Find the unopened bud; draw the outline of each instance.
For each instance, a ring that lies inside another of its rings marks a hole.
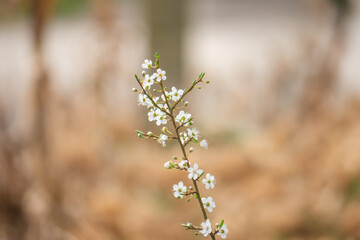
[[[173,156],[173,159],[175,160],[179,159],[175,156]]]
[[[134,92],[138,92],[138,91],[136,88],[132,88],[133,93]]]
[[[185,103],[185,106],[188,106],[189,104],[189,102],[187,100]]]
[[[191,146],[189,150],[191,151],[189,152],[192,152],[194,151],[194,148],[192,147]]]

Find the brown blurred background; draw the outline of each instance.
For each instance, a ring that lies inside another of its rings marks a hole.
[[[184,231],[180,224],[187,221],[201,223],[201,213],[196,202],[187,203],[172,198],[171,185],[187,178],[181,173],[164,170],[163,163],[179,152],[175,144],[163,149],[159,144],[137,138],[134,130],[156,129],[146,121],[146,111],[137,105],[137,95],[130,91],[136,84],[133,73],[141,74],[141,63],[158,51],[162,66],[167,72],[167,84],[185,87],[203,70],[211,84],[191,94],[189,108],[201,133],[209,142],[209,150],[196,148],[191,160],[216,176],[217,185],[214,190],[203,192],[214,197],[217,207],[210,216],[213,224],[224,218],[229,228],[228,239],[322,239],[360,240],[360,2],[355,0],[187,0],[0,0],[0,240],[85,240],[100,239],[105,240],[198,239],[203,238]]]

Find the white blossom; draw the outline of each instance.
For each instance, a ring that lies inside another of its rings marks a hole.
[[[212,232],[211,223],[209,219],[205,220],[207,221],[201,223],[202,230],[199,232],[205,237]]]
[[[203,170],[199,169],[198,170],[198,165],[196,162],[193,167],[189,167],[188,169],[189,175],[188,173],[188,178],[191,179],[197,180],[197,179],[203,172]]]
[[[142,63],[142,68],[145,69],[150,69],[152,66],[152,61],[147,59],[145,59],[143,65]]]
[[[164,92],[165,93],[161,95],[161,99],[162,97],[163,101],[166,101],[165,97],[165,95],[168,100],[171,99],[171,91],[170,93],[165,90]]]
[[[188,160],[183,160],[179,163],[179,167],[187,169],[188,167]]]
[[[210,212],[211,212],[214,210],[212,209],[216,207],[215,203],[212,198],[213,197],[209,197],[207,198],[203,197],[202,200],[202,202],[205,208],[206,209]]]
[[[213,176],[208,173],[206,174],[206,178],[202,180],[203,184],[205,184],[205,188],[207,189],[212,188],[212,189],[214,188],[215,178],[214,176]]]
[[[219,235],[221,236],[221,238],[226,239],[226,236],[228,232],[228,228],[227,228],[226,224],[222,224],[224,225],[220,228],[218,233],[216,234]]]
[[[184,90],[180,89],[178,90],[174,87],[172,87],[172,91],[169,93],[171,97],[171,98],[174,102],[178,101],[183,94],[184,92]]]
[[[166,146],[166,142],[165,142],[168,138],[169,137],[163,134],[162,133],[159,137],[158,141],[164,148]]]
[[[169,109],[167,104],[165,103],[163,104],[161,103],[156,104],[162,109],[166,111],[170,110]]]
[[[177,116],[176,115],[175,121],[184,126],[188,126],[189,124],[188,120],[189,121],[191,117],[191,114],[189,113],[185,113],[182,109]]]
[[[171,169],[172,168],[171,164],[172,166],[172,161],[167,161],[166,163],[165,161],[164,167],[167,169]]]
[[[204,139],[200,142],[200,146],[206,149],[208,149],[208,143],[206,139]]]
[[[143,87],[146,89],[150,89],[151,87],[154,83],[154,79],[147,74],[146,74],[143,81]]]
[[[179,199],[183,198],[184,194],[185,192],[186,194],[187,187],[185,186],[184,185],[182,181],[181,180],[178,184],[174,184],[173,186],[174,196],[175,198],[179,198]]]
[[[151,123],[151,121],[156,121],[158,116],[158,111],[155,111],[160,109],[150,109],[149,113],[148,114],[148,119]]]
[[[156,109],[155,112],[156,116],[155,118],[157,126],[158,126],[162,124],[166,124],[167,122],[166,114],[162,111],[160,109]]]
[[[184,144],[189,140],[188,134],[187,136],[187,133],[183,132],[180,132],[180,139],[183,145]]]
[[[166,71],[164,71],[159,68],[154,75],[155,76],[157,81],[160,82],[162,80],[166,80],[166,75],[165,77]]]
[[[189,137],[191,137],[195,139],[195,140],[199,140],[198,139],[200,135],[199,136],[199,132],[195,127],[191,129],[187,129]]]
[[[138,99],[139,104],[144,106],[148,106],[152,104],[150,99],[144,94],[139,94]]]

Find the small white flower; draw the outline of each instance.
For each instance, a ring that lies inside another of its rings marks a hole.
[[[214,210],[212,209],[216,207],[215,203],[212,198],[213,197],[209,197],[207,198],[203,197],[202,200],[203,204],[205,208],[206,209],[210,212],[211,212]]]
[[[169,93],[171,97],[171,98],[174,102],[178,101],[183,94],[184,92],[184,90],[180,89],[178,90],[174,87],[172,87],[172,91]]]
[[[173,186],[174,196],[176,198],[182,199],[187,190],[187,189],[186,185],[185,187],[182,181],[181,180],[178,184],[174,184]]]
[[[166,111],[170,110],[169,109],[167,104],[165,103],[163,104],[161,103],[156,104],[162,109]]]
[[[162,80],[166,80],[166,75],[165,77],[166,71],[164,71],[159,68],[158,70],[157,68],[157,72],[153,75],[155,76],[157,81],[160,82]]]
[[[146,89],[150,89],[151,87],[154,83],[154,81],[152,77],[148,77],[150,76],[147,74],[146,74],[143,81],[143,87]]]
[[[184,144],[189,140],[189,139],[188,135],[184,132],[180,132],[180,139],[183,145]]]
[[[218,233],[216,234],[219,235],[221,236],[221,238],[226,239],[226,236],[228,232],[228,228],[227,228],[226,224],[222,224],[224,225],[220,228]]]
[[[212,176],[208,173],[206,174],[206,178],[202,180],[203,184],[205,184],[205,188],[207,189],[212,188],[212,189],[214,188],[215,178],[216,177]]]
[[[188,167],[188,160],[183,160],[179,163],[179,167],[187,169]]]
[[[167,122],[166,114],[162,111],[159,109],[157,109],[155,110],[156,118],[155,118],[157,126],[161,125],[162,124],[166,124]]]
[[[189,121],[191,117],[191,114],[189,113],[185,113],[182,109],[177,116],[176,115],[175,121],[182,125],[186,126],[190,125],[189,124],[188,120]]]
[[[205,220],[207,221],[201,223],[202,230],[199,232],[205,237],[212,232],[211,223],[209,219]]]
[[[187,129],[189,137],[191,137],[195,139],[195,140],[199,140],[198,139],[200,135],[199,136],[199,132],[195,127],[191,129]]]
[[[200,142],[200,146],[206,149],[208,149],[208,143],[206,139],[204,139]]]
[[[163,101],[166,101],[165,97],[165,95],[168,100],[171,99],[171,91],[170,93],[166,91],[163,92],[165,93],[161,95],[161,99],[162,97]]]
[[[188,169],[189,175],[188,173],[188,178],[191,179],[197,180],[197,179],[203,172],[203,170],[199,169],[198,170],[198,165],[196,162],[193,167],[189,167]]]
[[[144,94],[139,94],[138,99],[139,104],[145,106],[149,106],[150,103],[151,105],[151,100]]]
[[[165,142],[168,138],[169,137],[163,134],[162,133],[159,137],[158,141],[164,148],[166,146],[166,142]]]
[[[159,109],[153,110],[155,109],[150,109],[150,110],[148,114],[148,119],[150,122],[153,121],[157,120],[158,115],[158,111],[155,111]]]
[[[166,163],[165,161],[164,167],[167,169],[171,169],[172,168],[171,164],[172,166],[172,161],[167,161]]]
[[[152,61],[147,59],[145,59],[143,65],[142,63],[142,68],[145,69],[150,69],[152,66]]]

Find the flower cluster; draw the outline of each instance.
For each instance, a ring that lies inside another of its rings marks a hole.
[[[188,89],[178,89],[175,87],[171,87],[171,91],[168,91],[163,82],[167,79],[166,72],[159,65],[159,57],[156,52],[155,57],[155,64],[150,60],[146,59],[142,65],[143,70],[141,79],[136,74],[135,77],[141,89],[132,88],[134,92],[139,92],[138,99],[139,105],[145,106],[148,110],[148,121],[155,122],[157,126],[164,125],[161,130],[163,132],[157,135],[151,132],[146,132],[136,131],[139,137],[155,140],[165,148],[168,141],[174,140],[178,142],[182,151],[183,155],[181,160],[174,156],[172,160],[165,162],[164,167],[167,169],[173,169],[187,172],[188,180],[189,178],[193,185],[188,187],[181,181],[173,185],[173,194],[175,198],[180,199],[186,198],[188,203],[192,199],[193,195],[197,199],[204,217],[204,221],[199,226],[195,226],[189,222],[183,225],[186,230],[195,230],[205,237],[209,236],[214,240],[216,235],[220,235],[224,240],[229,232],[223,219],[213,230],[210,219],[207,216],[207,212],[212,213],[216,205],[211,196],[203,197],[200,193],[198,186],[198,181],[204,184],[205,189],[213,189],[215,185],[215,177],[208,173],[203,177],[205,171],[199,168],[197,163],[191,164],[189,160],[189,155],[194,151],[194,147],[189,147],[188,144],[197,145],[206,149],[208,148],[208,143],[206,139],[202,139],[198,128],[191,126],[194,124],[192,115],[183,109],[190,103],[183,98],[199,84],[203,83],[204,73],[199,74],[198,79],[194,80]],[[173,130],[169,131],[168,124],[172,125]]]

